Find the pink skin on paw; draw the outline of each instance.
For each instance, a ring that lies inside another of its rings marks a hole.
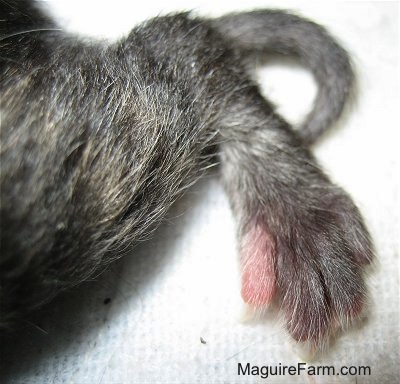
[[[273,240],[261,225],[256,225],[244,236],[241,251],[242,277],[242,285],[241,294],[244,301],[248,304],[254,307],[263,307],[268,305],[274,296],[276,281],[274,264],[275,254],[275,245]]]

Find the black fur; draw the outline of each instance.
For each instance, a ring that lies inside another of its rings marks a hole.
[[[231,15],[213,20],[198,19],[186,13],[153,19],[134,29],[126,38],[109,45],[81,40],[62,31],[29,1],[0,1],[1,24],[0,45],[1,170],[1,326],[11,327],[14,319],[51,300],[57,293],[89,278],[137,241],[148,237],[174,201],[212,164],[220,161],[222,177],[238,221],[240,249],[246,248],[250,235],[256,233],[259,253],[272,252],[273,297],[281,306],[289,331],[295,339],[318,344],[324,341],[338,322],[344,328],[358,315],[365,301],[363,269],[373,258],[369,236],[358,211],[348,195],[329,181],[307,147],[339,117],[351,89],[353,75],[347,54],[324,29],[316,24],[282,11],[260,11]],[[294,131],[273,109],[250,79],[247,67],[249,57],[270,51],[295,54],[312,69],[319,83],[319,98],[300,130]]]

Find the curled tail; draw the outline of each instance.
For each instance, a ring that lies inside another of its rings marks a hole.
[[[347,53],[324,28],[315,23],[284,11],[274,10],[261,10],[252,12],[227,15],[213,21],[213,26],[226,38],[232,40],[235,47],[249,54],[269,52],[294,55],[298,56],[301,62],[311,69],[318,83],[318,93],[314,103],[314,107],[300,127],[299,134],[306,144],[311,144],[322,135],[341,114],[353,86],[354,78],[351,62]]]

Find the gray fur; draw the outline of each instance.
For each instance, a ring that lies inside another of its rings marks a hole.
[[[315,23],[303,19],[295,15],[276,10],[270,10],[267,17],[265,11],[257,11],[245,14],[238,14],[228,15],[212,21],[212,25],[226,38],[230,39],[235,48],[240,50],[243,57],[250,54],[263,55],[270,52],[297,56],[305,66],[311,69],[318,83],[318,92],[313,109],[299,128],[299,134],[305,144],[311,144],[323,134],[341,114],[352,88],[354,77],[349,58],[345,50],[331,38],[325,29]]]
[[[271,236],[276,252],[274,267],[277,280],[276,301],[280,304],[289,331],[295,339],[319,344],[338,321],[344,328],[356,317],[365,300],[363,269],[373,258],[369,236],[358,211],[347,194],[328,180],[307,147],[340,115],[351,87],[353,76],[347,54],[324,29],[316,24],[282,11],[261,11],[231,15],[214,20],[202,20],[185,13],[153,19],[136,28],[124,39],[109,45],[81,40],[63,32],[28,0],[0,1],[1,24],[0,47],[1,169],[1,326],[12,326],[14,319],[50,301],[57,293],[85,281],[139,240],[148,238],[173,202],[211,166],[219,162],[224,183],[238,221],[239,243],[253,225],[261,226]],[[250,79],[246,67],[247,55],[267,51],[296,54],[312,69],[319,83],[319,96],[314,108],[300,130],[296,132],[275,112]]]

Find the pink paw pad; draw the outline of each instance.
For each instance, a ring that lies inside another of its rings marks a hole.
[[[256,224],[243,238],[241,251],[242,285],[241,294],[244,302],[252,306],[258,308],[267,306],[271,301],[274,295],[276,289],[275,258],[275,244],[272,238],[264,229],[261,225]]]

